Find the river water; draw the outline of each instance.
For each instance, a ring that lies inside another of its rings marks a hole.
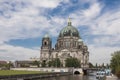
[[[97,80],[95,76],[88,76],[76,75],[70,75],[68,76],[64,76],[54,77],[41,79],[39,80]]]

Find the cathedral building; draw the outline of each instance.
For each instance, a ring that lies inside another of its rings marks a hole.
[[[44,62],[47,63],[53,59],[58,58],[60,59],[60,62],[64,65],[61,67],[66,67],[65,64],[65,60],[68,58],[76,58],[80,61],[81,67],[86,67],[87,69],[89,62],[89,55],[88,48],[84,43],[81,37],[80,36],[79,32],[73,25],[72,27],[72,22],[70,20],[69,18],[67,26],[65,27],[61,30],[57,39],[57,41],[55,45],[55,48],[52,48],[52,40],[49,36],[49,35],[46,34],[42,39],[42,43],[40,55],[40,62]]]

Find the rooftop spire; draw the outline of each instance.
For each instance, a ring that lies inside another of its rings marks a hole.
[[[71,26],[71,18],[68,18],[68,26]]]

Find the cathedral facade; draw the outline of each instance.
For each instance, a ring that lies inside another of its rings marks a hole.
[[[65,27],[61,30],[57,39],[57,43],[55,44],[55,48],[52,48],[52,42],[51,38],[47,35],[45,35],[42,39],[42,43],[40,55],[40,62],[44,62],[47,63],[53,59],[58,58],[60,59],[60,62],[64,65],[61,67],[66,67],[65,64],[65,60],[68,58],[73,57],[71,58],[76,58],[80,61],[81,67],[88,67],[89,61],[89,56],[88,47],[84,44],[82,39],[81,38],[78,30],[73,26],[72,27],[72,23],[69,19],[67,26]]]

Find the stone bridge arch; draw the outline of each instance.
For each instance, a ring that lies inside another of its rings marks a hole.
[[[73,74],[83,74],[83,72],[82,68],[75,68],[73,72]]]

